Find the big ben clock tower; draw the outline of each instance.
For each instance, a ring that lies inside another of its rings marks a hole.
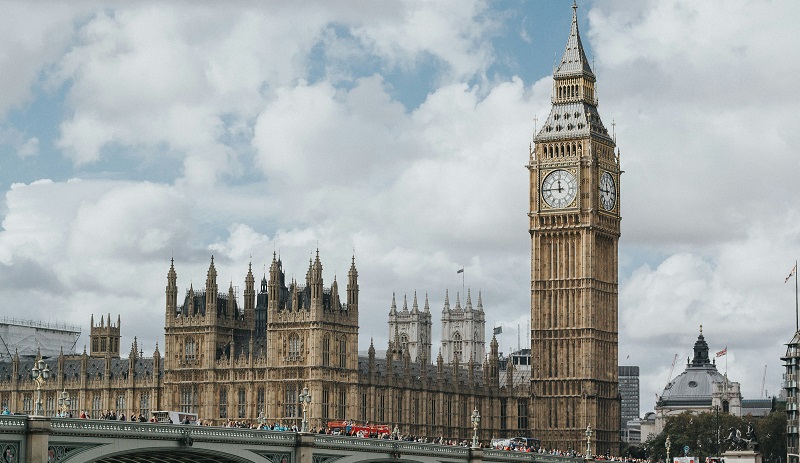
[[[570,34],[562,59],[553,77],[552,110],[535,138],[528,167],[530,174],[531,295],[531,351],[532,435],[549,448],[586,449],[587,426],[591,427],[592,453],[616,453],[619,448],[620,405],[618,393],[618,241],[620,234],[620,167],[614,140],[604,126],[598,113],[594,74],[586,57],[578,32],[577,7],[574,3]]]

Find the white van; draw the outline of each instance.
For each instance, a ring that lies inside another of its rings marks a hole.
[[[172,411],[153,411],[152,415],[158,423],[190,424],[197,424],[198,418],[197,414]]]

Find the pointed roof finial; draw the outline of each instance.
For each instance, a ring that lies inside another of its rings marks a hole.
[[[558,67],[554,74],[554,77],[561,76],[578,75],[583,74],[589,76],[594,79],[594,75],[585,53],[579,34],[577,14],[577,3],[574,1],[572,6],[573,10],[573,14],[570,34],[566,45],[564,54]]]

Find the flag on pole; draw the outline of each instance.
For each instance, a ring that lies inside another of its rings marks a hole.
[[[794,276],[797,270],[797,265],[796,263],[785,280],[785,284],[792,276]]]
[[[464,267],[463,267],[457,271],[457,274],[464,273]]]
[[[493,333],[494,335],[501,334],[502,332],[502,326],[498,326],[493,328]]]
[[[727,347],[724,348],[724,349],[716,353],[716,357],[719,358],[717,357],[725,356],[727,353]]]

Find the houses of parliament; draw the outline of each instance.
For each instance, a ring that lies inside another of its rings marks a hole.
[[[552,110],[533,140],[527,166],[530,182],[529,230],[531,241],[531,348],[529,365],[519,365],[499,353],[497,339],[485,340],[485,316],[481,294],[456,294],[453,306],[448,293],[442,310],[443,340],[437,356],[432,356],[431,313],[428,299],[404,298],[399,309],[393,296],[388,313],[389,339],[385,355],[378,355],[372,343],[366,356],[359,356],[359,276],[354,258],[341,288],[335,277],[326,287],[319,253],[310,261],[304,282],[287,281],[280,257],[273,254],[269,270],[257,283],[251,266],[245,271],[243,296],[219,288],[212,256],[203,288],[179,290],[176,263],[171,261],[166,275],[163,355],[157,345],[152,357],[143,357],[135,339],[126,359],[120,356],[121,321],[105,317],[91,323],[90,351],[48,359],[52,375],[42,391],[45,414],[55,415],[62,390],[70,396],[73,415],[85,410],[95,417],[110,409],[129,416],[161,409],[192,412],[216,425],[232,420],[298,423],[302,415],[299,396],[304,387],[311,393],[308,415],[311,426],[323,427],[328,420],[350,419],[395,425],[404,434],[461,439],[473,436],[470,416],[476,408],[481,416],[479,436],[484,441],[497,437],[527,436],[540,439],[544,448],[585,449],[587,426],[594,431],[594,453],[618,452],[620,415],[617,370],[617,248],[620,226],[620,156],[598,113],[594,76],[581,43],[574,4],[571,30],[561,61],[553,75]],[[31,374],[34,358],[16,356],[0,365],[0,404],[15,412],[32,413],[37,390]]]

